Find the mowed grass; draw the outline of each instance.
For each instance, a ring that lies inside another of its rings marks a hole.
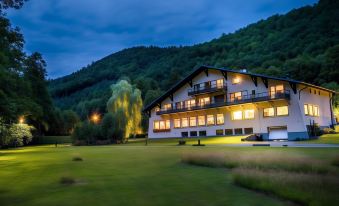
[[[247,137],[245,136],[221,136],[217,137],[200,137],[180,138],[166,138],[152,139],[148,139],[147,142],[148,145],[158,145],[173,146],[178,145],[179,141],[180,140],[184,140],[186,141],[186,145],[190,145],[197,144],[199,139],[200,140],[201,144],[210,145],[234,144],[239,144],[243,143],[240,139]],[[128,145],[132,144],[135,145],[143,145],[147,144],[145,139],[129,139]]]
[[[255,155],[262,151],[268,151],[277,152],[281,155],[303,155],[320,159],[325,159],[337,155],[337,149],[268,148],[202,147],[158,146],[88,146],[76,147],[60,145],[56,148],[51,146],[27,147],[9,150],[0,150],[0,202],[2,206],[11,205],[97,205],[222,205],[293,205],[291,202],[244,188],[234,184],[231,171],[220,168],[199,167],[181,163],[181,155],[185,153],[191,153],[231,152],[236,158],[241,152]]]
[[[339,134],[326,134],[321,136],[317,139],[311,140],[301,141],[298,143],[308,143],[325,144],[339,144]]]
[[[285,152],[289,150],[274,150],[270,149],[258,151],[243,151],[239,150],[235,155],[231,151],[215,152],[187,152],[182,154],[182,162],[194,165],[222,168],[230,168],[234,183],[243,187],[257,191],[261,191],[305,205],[337,205],[339,198],[337,194],[339,190],[339,170],[338,166],[339,158],[338,153],[339,149],[333,149],[327,149],[328,152],[333,151],[333,153],[329,153],[326,157],[319,158],[315,153],[294,152]],[[319,152],[319,150],[309,148],[309,151]]]

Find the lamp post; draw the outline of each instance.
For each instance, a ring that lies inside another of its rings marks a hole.
[[[100,121],[100,115],[96,113],[92,114],[92,115],[90,119],[96,124]]]

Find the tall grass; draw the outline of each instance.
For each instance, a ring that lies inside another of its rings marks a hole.
[[[232,171],[234,182],[239,185],[251,189],[258,190],[273,194],[305,205],[337,205],[339,201],[339,196],[336,194],[339,190],[339,180],[338,176],[332,175],[328,175],[297,173],[293,173],[284,171],[266,170],[243,168],[237,168]]]
[[[252,168],[282,170],[297,172],[314,173],[327,173],[331,170],[325,163],[317,159],[306,156],[300,155],[291,155],[285,152],[271,151],[262,151],[258,152],[253,152],[249,153],[237,152],[236,156],[233,152],[208,153],[183,153],[181,158],[182,162],[195,165],[214,167],[220,167],[233,168],[237,167],[248,168]]]

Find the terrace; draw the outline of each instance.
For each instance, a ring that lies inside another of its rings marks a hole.
[[[217,92],[223,92],[227,91],[227,87],[225,82],[218,80],[214,80],[216,81],[211,81],[198,84],[194,85],[193,88],[188,90],[188,95],[191,96],[203,94]]]

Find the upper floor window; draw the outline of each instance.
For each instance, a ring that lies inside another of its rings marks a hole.
[[[221,125],[224,124],[224,115],[222,114],[217,114],[217,125]]]
[[[240,82],[240,78],[239,77],[235,77],[233,78],[232,79],[232,84],[239,84]]]
[[[200,98],[199,101],[199,105],[202,106],[210,104],[210,97],[203,97],[205,98]]]
[[[276,115],[279,116],[285,116],[289,114],[288,111],[288,106],[279,106],[281,107],[276,107]]]
[[[207,115],[207,125],[214,125],[215,123],[214,115]]]
[[[217,80],[216,81],[216,87],[218,88],[222,88],[224,84],[224,79],[219,79]]]
[[[196,125],[196,117],[190,117],[190,124],[189,122],[190,126],[191,127],[195,127]]]
[[[319,116],[319,106],[310,104],[304,104],[304,109],[305,115],[312,116]]]
[[[174,119],[174,128],[180,128],[181,127],[180,123],[180,119]]]
[[[160,110],[160,108],[159,107],[155,107],[155,112],[161,111]]]
[[[206,124],[205,116],[198,116],[198,125],[201,126],[205,126]]]
[[[240,109],[239,111],[233,111],[232,114],[232,120],[242,120],[243,118],[243,113]]]
[[[243,99],[242,98],[242,92],[237,92],[233,93],[230,93],[230,100],[231,102],[239,100]]]
[[[168,103],[169,104],[164,104],[164,109],[167,110],[173,109],[172,108],[172,104]]]
[[[271,86],[270,89],[270,94],[271,98],[275,98],[277,94],[279,94],[283,93],[284,89],[284,85],[274,85],[276,86]]]
[[[186,100],[185,103],[186,108],[190,108],[196,106],[196,103],[195,99],[189,99],[191,100]]]
[[[176,109],[180,109],[184,108],[184,102],[176,102],[175,105]]]

